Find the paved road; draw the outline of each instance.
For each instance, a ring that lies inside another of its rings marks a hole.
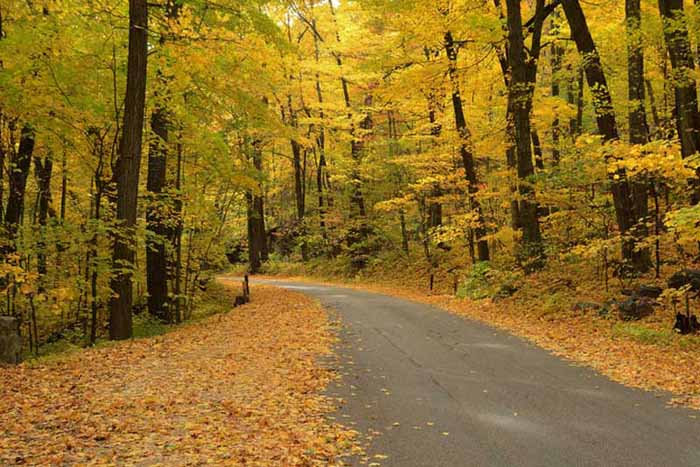
[[[373,441],[370,461],[388,466],[700,466],[700,413],[678,408],[665,408],[666,396],[625,388],[587,369],[573,366],[518,338],[431,307],[391,297],[348,289],[278,281],[275,285],[297,290],[317,298],[326,306],[337,311],[343,330],[339,351],[345,374],[340,385],[331,391],[347,400],[341,411],[341,422],[354,421],[361,432],[382,432]]]

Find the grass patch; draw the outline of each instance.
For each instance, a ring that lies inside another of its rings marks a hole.
[[[646,345],[652,345],[667,346],[671,345],[676,335],[676,333],[672,331],[652,329],[639,324],[629,323],[616,323],[613,327],[613,337],[617,338],[622,337],[627,338]]]

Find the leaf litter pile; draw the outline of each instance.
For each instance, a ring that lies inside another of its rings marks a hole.
[[[293,466],[341,464],[342,458],[356,448],[356,433],[329,421],[335,402],[322,394],[335,374],[321,365],[319,360],[330,356],[334,338],[328,316],[320,306],[300,294],[267,287],[255,287],[252,303],[228,313],[186,326],[159,337],[126,342],[103,348],[78,352],[55,361],[0,369],[0,465],[28,464],[33,465],[226,465]]]

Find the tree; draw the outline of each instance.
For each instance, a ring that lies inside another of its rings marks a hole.
[[[452,86],[451,98],[453,106],[456,128],[460,138],[459,150],[467,181],[470,207],[477,215],[477,226],[474,230],[477,241],[478,261],[488,261],[490,257],[488,243],[485,237],[486,233],[483,216],[479,202],[476,197],[479,185],[474,158],[469,148],[470,134],[464,113],[460,89],[457,77],[457,69],[458,47],[455,43],[452,33],[448,31],[444,37],[444,46],[449,62],[449,75]]]
[[[508,48],[508,62],[510,73],[509,94],[508,98],[511,111],[518,181],[518,191],[517,210],[515,215],[516,227],[522,231],[522,238],[519,255],[526,264],[527,269],[541,267],[544,252],[539,224],[538,209],[534,191],[531,185],[534,174],[531,140],[533,132],[530,121],[535,77],[534,64],[528,64],[524,42],[520,0],[507,0]],[[533,34],[533,50],[539,50],[539,41]],[[539,10],[544,6],[544,1],[538,1]],[[535,33],[539,35],[541,25]]]
[[[641,15],[640,0],[626,0],[626,8],[628,63],[629,130],[630,144],[643,145],[649,142],[649,131],[646,118],[645,99],[644,66],[644,52],[641,31]],[[647,236],[648,232],[646,225],[649,216],[648,207],[648,184],[643,181],[635,181],[631,186],[634,210],[634,220],[633,235],[637,244]],[[634,269],[638,272],[646,272],[649,268],[651,263],[649,249],[635,246],[631,254],[631,259]]]
[[[112,260],[115,271],[111,281],[112,297],[110,301],[110,339],[117,340],[130,338],[132,334],[132,313],[133,291],[132,277],[135,257],[135,232],[144,121],[147,72],[148,42],[148,6],[146,0],[129,0],[129,46],[124,118],[118,157],[115,168],[115,174],[117,195],[116,206],[116,217],[119,231],[115,234]]]
[[[15,241],[21,220],[24,207],[24,200],[27,180],[29,175],[30,167],[35,144],[35,133],[33,128],[29,125],[23,125],[21,132],[19,146],[17,150],[12,150],[10,154],[9,167],[9,189],[7,205],[4,218],[4,223],[8,238],[8,243],[5,250],[6,253],[16,251]]]
[[[563,4],[564,11],[572,33],[572,37],[583,59],[586,78],[593,97],[596,121],[599,132],[605,142],[612,142],[619,139],[616,119],[611,96],[602,64],[583,11],[578,0],[565,0]],[[624,260],[634,263],[635,251],[635,242],[630,236],[632,227],[636,224],[634,202],[631,187],[624,170],[618,169],[611,174],[610,181],[617,222],[623,241],[622,255]]]
[[[658,4],[663,23],[664,37],[674,74],[672,81],[675,94],[675,110],[676,128],[681,145],[682,157],[687,158],[696,154],[700,149],[700,115],[698,111],[698,97],[696,81],[693,76],[695,65],[684,12],[682,0],[659,0]],[[690,182],[692,203],[697,205],[700,201],[700,171]]]
[[[169,266],[167,244],[173,237],[173,225],[177,222],[172,219],[173,211],[173,203],[170,194],[164,191],[167,187],[167,163],[171,142],[172,116],[169,82],[172,78],[165,75],[166,71],[159,69],[157,73],[158,81],[154,99],[156,103],[150,119],[150,126],[152,134],[149,146],[147,184],[146,188],[150,197],[146,215],[149,234],[146,243],[147,284],[148,296],[148,309],[150,314],[166,323],[172,321],[173,317],[168,295],[168,286]],[[173,23],[177,21],[181,6],[176,0],[168,0],[165,5],[165,31],[161,33],[159,43],[161,50],[167,45]]]

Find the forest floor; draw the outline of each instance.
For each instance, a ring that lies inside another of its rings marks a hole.
[[[543,301],[558,294],[545,288],[557,282],[556,278],[539,277],[531,279],[530,289],[539,290],[537,298],[525,296],[494,301],[489,299],[475,301],[457,297],[446,292],[430,291],[414,284],[415,280],[407,277],[401,286],[401,280],[387,280],[373,276],[351,279],[314,275],[303,275],[277,273],[268,278],[338,285],[390,295],[433,306],[468,319],[473,319],[526,339],[558,356],[577,364],[589,366],[612,380],[630,387],[672,393],[668,405],[679,405],[700,410],[700,337],[675,335],[670,329],[673,318],[672,311],[658,311],[652,316],[636,323],[621,322],[612,316],[600,316],[590,311],[572,311],[569,303],[553,304],[543,308]]]
[[[179,327],[161,336],[139,339],[0,369],[0,465],[241,465],[331,465],[341,462],[342,455],[354,449],[355,432],[332,422],[335,401],[323,393],[336,374],[322,364],[337,339],[327,313],[315,302],[299,294],[256,285],[252,291],[253,302],[231,312]]]

